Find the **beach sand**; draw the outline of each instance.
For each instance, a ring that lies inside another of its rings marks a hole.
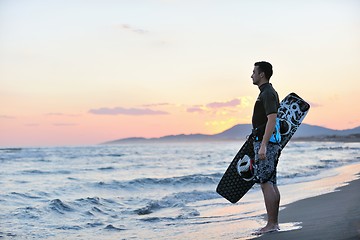
[[[257,230],[266,225],[266,219],[265,208],[261,191],[258,186],[251,190],[236,204],[224,204],[217,208],[208,208],[200,209],[202,219],[206,222],[209,218],[209,224],[200,224],[191,231],[181,231],[181,238],[173,238],[176,239],[234,239],[238,240],[259,239],[291,240],[304,239],[360,239],[360,163],[358,163],[322,171],[316,178],[302,179],[295,183],[278,185],[281,195],[281,203],[279,217],[281,231],[272,233],[265,234],[259,237],[253,235]]]
[[[334,192],[325,194],[318,196],[305,199],[286,205],[284,209],[280,211],[280,228],[282,223],[299,222],[299,226],[303,228],[296,230],[265,234],[255,239],[274,239],[278,240],[299,239],[360,239],[360,179],[351,182],[347,185],[339,188]]]

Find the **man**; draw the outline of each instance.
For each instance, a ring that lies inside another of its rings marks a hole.
[[[252,76],[253,84],[259,86],[260,92],[254,107],[252,122],[255,137],[254,142],[255,162],[254,171],[255,179],[260,183],[264,198],[267,214],[267,225],[258,231],[257,234],[261,234],[279,230],[278,217],[280,198],[280,194],[276,182],[276,168],[280,151],[280,135],[278,131],[276,118],[279,105],[279,98],[277,93],[269,82],[273,72],[271,63],[266,62],[255,62]]]

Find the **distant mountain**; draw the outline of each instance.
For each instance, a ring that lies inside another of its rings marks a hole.
[[[238,124],[231,128],[220,133],[212,135],[200,134],[190,134],[170,135],[157,138],[144,138],[140,137],[132,138],[127,138],[115,140],[103,143],[104,144],[112,144],[144,142],[189,142],[212,141],[237,140],[243,140],[251,133],[252,125],[250,124]],[[346,141],[349,139],[356,139],[357,142],[360,138],[360,126],[352,129],[342,130],[336,130],[318,126],[306,124],[302,124],[297,131],[293,137],[294,140],[298,139],[309,140],[323,140]]]
[[[221,140],[225,140],[230,139],[228,140],[235,139],[242,139],[246,138],[246,136],[250,134],[252,130],[252,125],[250,124],[238,124],[229,129],[217,134],[213,135],[214,138]]]
[[[314,125],[304,124],[302,124],[297,131],[294,136],[295,137],[299,138],[306,137],[314,137],[333,136],[345,136],[353,134],[360,134],[360,126],[352,129],[342,130],[336,130],[318,126]]]

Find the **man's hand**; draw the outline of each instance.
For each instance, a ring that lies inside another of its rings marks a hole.
[[[261,144],[260,148],[258,152],[259,161],[260,160],[265,160],[266,158],[266,154],[267,148],[265,144]]]

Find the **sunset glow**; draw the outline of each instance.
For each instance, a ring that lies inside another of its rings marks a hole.
[[[62,1],[48,1],[34,0],[22,1],[2,0],[0,7],[0,146],[87,145],[128,137],[159,137],[164,135],[197,133],[212,134],[220,132],[240,123],[250,123],[254,102],[259,91],[250,78],[254,62],[265,59],[274,65],[274,75],[271,80],[281,99],[291,92],[295,92],[309,102],[312,107],[304,123],[338,129],[349,129],[360,125],[360,70],[360,3],[356,0],[337,1],[333,0],[297,1],[214,1],[143,0],[137,1],[119,0],[92,1],[84,0]]]

